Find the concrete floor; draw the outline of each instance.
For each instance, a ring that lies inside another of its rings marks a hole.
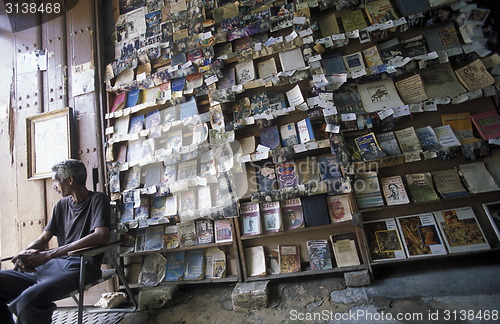
[[[170,323],[174,324],[207,323],[500,323],[500,260],[497,252],[475,258],[450,258],[443,260],[430,260],[410,262],[402,265],[378,266],[374,269],[375,281],[369,286],[352,288],[346,287],[343,277],[332,277],[310,278],[292,281],[273,282],[269,284],[270,299],[268,307],[257,311],[243,313],[232,311],[231,293],[235,285],[184,285],[175,293],[173,305],[163,309],[139,312],[125,315],[119,324],[151,324]]]

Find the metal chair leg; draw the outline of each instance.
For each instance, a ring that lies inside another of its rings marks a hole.
[[[80,259],[81,262],[80,267],[79,293],[78,304],[78,324],[82,324],[83,322],[83,313],[84,297],[85,277],[85,257],[82,256]]]

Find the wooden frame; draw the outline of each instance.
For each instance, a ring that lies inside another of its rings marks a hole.
[[[56,163],[72,157],[72,119],[73,110],[70,108],[64,108],[58,110],[40,114],[26,118],[27,125],[27,178],[30,180],[47,178],[51,176],[52,172],[51,167]]]

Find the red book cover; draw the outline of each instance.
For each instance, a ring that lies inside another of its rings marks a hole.
[[[471,119],[482,138],[486,140],[494,138],[500,137],[500,116],[496,110],[486,112],[472,115]]]

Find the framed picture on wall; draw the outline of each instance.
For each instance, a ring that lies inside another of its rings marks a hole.
[[[54,164],[61,161],[72,157],[72,132],[73,112],[72,108],[65,108],[48,112],[26,118],[27,126],[27,162],[28,166],[27,177],[29,180],[40,179],[51,177],[52,173],[51,169]]]
[[[488,217],[497,236],[500,241],[500,201],[495,201],[497,202],[493,202],[485,203],[484,202],[483,207]]]

